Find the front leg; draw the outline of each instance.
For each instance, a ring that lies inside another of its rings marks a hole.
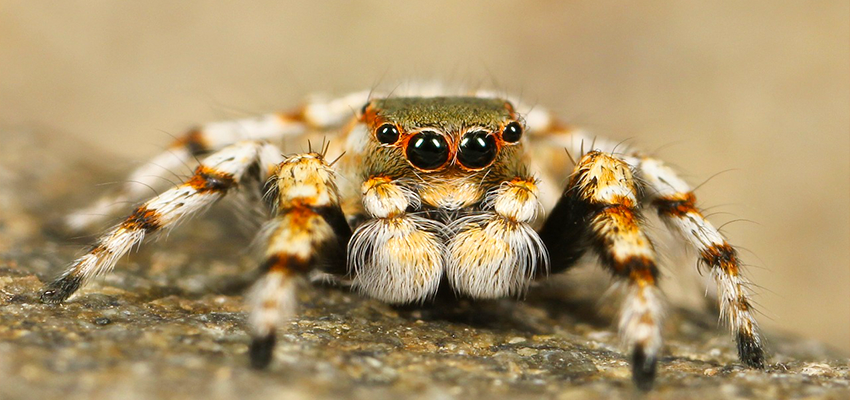
[[[664,306],[661,293],[657,285],[658,275],[654,248],[645,233],[639,209],[638,186],[629,166],[625,162],[606,153],[598,151],[590,151],[581,158],[563,196],[552,212],[552,216],[542,231],[547,242],[561,264],[556,269],[565,269],[579,258],[586,247],[592,248],[611,275],[623,282],[626,289],[626,297],[620,309],[619,329],[622,340],[631,351],[631,360],[633,380],[638,387],[644,390],[651,388],[655,377],[657,362],[662,345],[661,329],[664,315]]]
[[[289,157],[283,161],[267,185],[270,189],[269,195],[276,196],[274,207],[277,216],[262,229],[267,241],[264,263],[260,266],[264,274],[250,289],[247,299],[250,314],[248,321],[252,337],[250,349],[251,365],[256,368],[264,368],[270,363],[275,342],[275,330],[295,313],[297,301],[295,297],[297,280],[324,262],[333,263],[344,259],[343,251],[351,233],[340,207],[338,193],[333,177],[333,172],[321,153],[307,153]]]

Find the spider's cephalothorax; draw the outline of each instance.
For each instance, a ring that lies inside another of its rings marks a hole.
[[[349,267],[354,270],[354,285],[370,296],[393,302],[410,302],[422,300],[434,294],[444,274],[456,291],[479,298],[503,297],[521,292],[537,272],[547,267],[547,252],[537,233],[530,227],[539,206],[537,185],[522,161],[522,127],[512,106],[504,100],[472,97],[435,97],[431,98],[395,98],[371,101],[364,109],[355,132],[361,133],[359,154],[343,162],[342,169],[356,169],[357,182],[361,182],[362,208],[353,212],[365,213],[369,220],[357,228],[349,244]]]
[[[92,277],[111,271],[117,260],[148,235],[166,229],[236,189],[257,187],[249,183],[258,170],[274,216],[262,230],[265,250],[261,276],[248,294],[252,365],[264,368],[271,360],[276,328],[296,313],[295,279],[321,270],[349,283],[363,294],[393,303],[419,302],[432,297],[444,281],[458,294],[475,298],[493,298],[521,295],[533,280],[568,269],[589,249],[612,275],[624,283],[626,294],[619,321],[620,335],[631,353],[634,381],[642,388],[651,387],[662,345],[663,302],[657,284],[656,254],[642,223],[641,210],[648,206],[695,248],[717,282],[721,314],[735,335],[741,360],[750,367],[764,367],[763,350],[736,252],[695,206],[695,198],[687,184],[659,160],[635,152],[617,153],[609,142],[588,138],[584,133],[556,122],[547,112],[480,91],[453,96],[380,97],[363,92],[328,101],[313,101],[292,112],[272,114],[253,119],[209,124],[189,132],[168,150],[134,173],[129,184],[85,210],[73,214],[66,220],[71,229],[84,229],[100,221],[100,216],[116,210],[115,204],[140,200],[149,186],[158,184],[160,174],[200,156],[205,156],[189,180],[143,203],[128,217],[101,237],[88,253],[75,261],[62,275],[43,289],[43,302],[62,303]],[[270,139],[341,134],[321,151],[282,156]],[[345,155],[331,162],[325,156],[331,151]],[[540,209],[548,210],[546,221],[537,221]],[[569,177],[565,189],[553,185]]]

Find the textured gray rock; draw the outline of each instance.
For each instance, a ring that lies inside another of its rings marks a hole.
[[[37,293],[43,281],[55,275],[87,242],[45,232],[52,217],[92,198],[93,184],[117,177],[124,171],[103,172],[104,161],[88,163],[68,158],[67,143],[52,143],[43,150],[41,138],[14,134],[5,139],[0,170],[0,369],[0,399],[31,398],[370,398],[630,398],[636,396],[612,323],[612,307],[598,307],[602,285],[561,276],[532,289],[527,299],[478,302],[456,300],[450,292],[425,307],[392,307],[339,288],[304,284],[300,294],[303,313],[280,333],[273,364],[267,372],[249,369],[240,292],[251,279],[253,263],[245,250],[251,237],[231,230],[233,215],[221,211],[185,224],[166,241],[151,244],[63,306],[39,304]],[[666,399],[787,398],[850,398],[848,360],[817,343],[767,332],[771,354],[767,371],[754,371],[738,366],[733,341],[712,315],[673,308],[665,328],[667,341],[655,390],[644,397]]]

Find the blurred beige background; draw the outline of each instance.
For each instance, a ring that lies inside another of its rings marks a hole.
[[[845,351],[850,350],[850,108],[850,7],[848,1],[699,1],[475,2],[351,2],[61,1],[7,1],[0,2],[0,128],[33,128],[70,136],[128,161],[113,167],[125,172],[169,142],[170,136],[198,122],[235,117],[288,107],[312,91],[338,93],[411,79],[438,78],[507,90],[549,107],[568,120],[615,139],[634,138],[634,144],[650,150],[665,146],[658,154],[681,168],[695,185],[727,169],[698,190],[701,205],[714,207],[716,225],[742,217],[757,223],[732,223],[723,229],[733,242],[744,248],[751,279],[758,284],[763,326],[821,339]],[[89,188],[93,200],[101,189]],[[678,281],[668,273],[668,287]]]

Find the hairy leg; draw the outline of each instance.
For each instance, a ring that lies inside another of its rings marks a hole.
[[[334,182],[334,172],[320,153],[308,153],[287,157],[279,166],[267,186],[275,203],[276,217],[262,230],[266,243],[265,259],[261,266],[263,275],[251,288],[247,297],[249,312],[249,327],[252,338],[250,349],[251,364],[256,368],[264,368],[270,363],[275,342],[276,329],[296,312],[296,286],[298,279],[314,269],[322,262],[332,262],[344,259],[343,252],[351,231],[340,208],[338,191]]]
[[[297,138],[311,130],[325,131],[338,128],[355,115],[355,110],[359,109],[367,100],[369,92],[359,92],[333,99],[314,99],[291,111],[268,114],[250,118],[209,123],[190,130],[172,143],[169,148],[133,171],[124,184],[116,191],[102,197],[90,206],[73,212],[64,219],[65,226],[72,231],[82,231],[93,227],[115,213],[125,208],[127,203],[135,203],[149,194],[151,189],[157,190],[173,176],[175,172],[195,163],[194,159],[219,150],[238,141],[251,140],[277,140]]]
[[[593,249],[606,269],[625,287],[626,296],[620,310],[619,329],[621,338],[631,352],[633,379],[638,387],[645,390],[652,386],[662,343],[661,330],[664,314],[664,304],[657,282],[659,275],[653,246],[646,234],[640,215],[638,186],[629,166],[622,160],[604,152],[590,151],[578,160],[578,165],[561,199],[541,232],[552,254],[555,272],[566,269],[580,257],[587,246]]]
[[[730,245],[720,233],[703,215],[696,206],[696,198],[689,187],[673,170],[657,159],[637,156],[626,159],[637,169],[639,175],[648,187],[647,193],[648,199],[661,217],[671,229],[679,233],[699,254],[701,262],[709,268],[717,284],[720,305],[721,317],[729,326],[737,342],[739,358],[745,365],[755,368],[764,368],[765,358],[762,344],[750,299],[749,282],[741,275],[742,264],[734,247]]]
[[[271,145],[253,141],[245,141],[227,147],[211,155],[202,161],[190,178],[183,183],[149,200],[137,208],[122,222],[100,237],[88,253],[74,261],[59,278],[45,286],[41,298],[44,303],[60,303],[64,301],[93,277],[110,272],[118,259],[148,236],[177,225],[182,219],[202,211],[237,186],[250,168],[260,162],[262,156],[276,153]]]

